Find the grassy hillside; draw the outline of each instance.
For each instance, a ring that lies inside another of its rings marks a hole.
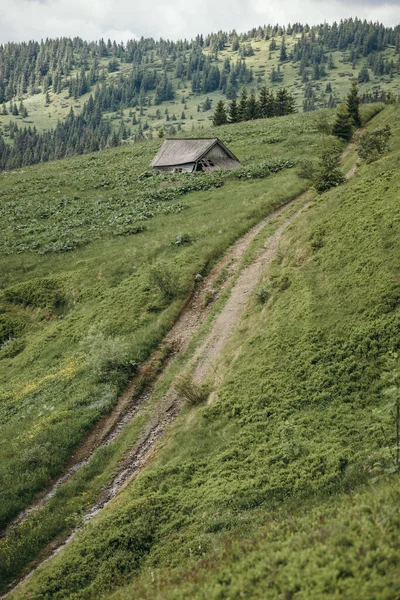
[[[317,129],[318,117],[315,113],[258,121],[219,128],[219,135],[242,161],[244,178],[223,174],[191,176],[154,176],[145,171],[160,142],[155,141],[1,174],[1,271],[0,311],[1,339],[0,414],[1,424],[0,467],[0,521],[2,528],[31,502],[38,492],[46,487],[96,421],[110,410],[132,375],[157,346],[193,290],[195,273],[206,273],[228,246],[253,224],[304,189],[307,184],[298,178],[292,165],[306,154],[316,159],[327,140]],[[82,510],[90,505],[143,424],[139,419],[128,436],[100,452],[95,461],[72,482],[69,489],[62,488],[45,514],[39,513],[15,530],[11,538],[0,540],[3,561],[2,584],[8,580],[51,539],[74,526]],[[263,165],[264,178],[259,178],[258,164]]]
[[[394,598],[399,586],[399,479],[392,472],[395,429],[384,392],[390,354],[399,350],[399,186],[400,141],[399,108],[387,107],[370,125],[390,124],[393,132],[390,153],[371,165],[364,164],[350,182],[320,197],[286,232],[273,267],[266,272],[240,326],[216,367],[219,376],[206,406],[185,409],[156,458],[125,491],[72,541],[68,547],[11,596],[15,598],[100,598],[156,598]],[[10,253],[3,285],[14,293],[44,277],[56,277],[77,301],[62,308],[8,301],[3,294],[3,314],[27,324],[19,354],[5,360],[3,415],[5,480],[8,490],[5,519],[10,517],[18,496],[26,503],[60,465],[84,431],[111,405],[119,382],[95,380],[92,361],[84,362],[81,343],[100,332],[107,341],[129,342],[129,358],[137,360],[152,348],[189,293],[193,275],[207,266],[238,235],[278,203],[300,191],[302,185],[290,168],[265,180],[227,181],[222,188],[190,193],[183,200],[191,207],[176,214],[154,216],[143,233],[112,240],[104,230],[103,239],[65,254]],[[248,162],[272,151],[275,159],[317,154],[325,139],[315,132],[314,114],[243,124],[221,130],[235,153]],[[86,481],[100,479],[124,444],[120,441],[65,490],[51,506],[0,543],[7,580],[17,564],[31,557],[56,530],[54,519],[72,519],[83,508]],[[85,189],[78,177],[92,161],[121,162],[136,150],[119,149],[108,153],[36,168],[3,177],[5,182],[30,182],[47,180],[52,169],[63,169],[65,179],[70,168],[79,191]],[[166,303],[145,282],[151,261],[163,259],[170,270],[177,269],[184,293]],[[181,247],[173,243],[180,232],[189,233],[193,244]],[[248,260],[264,242],[266,231],[255,243]],[[136,158],[139,170],[146,161],[139,151]],[[15,485],[17,471],[26,493]],[[281,137],[272,147],[267,142]]]

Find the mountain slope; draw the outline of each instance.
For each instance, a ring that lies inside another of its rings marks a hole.
[[[256,91],[265,83],[271,91],[285,86],[294,96],[297,110],[308,110],[335,105],[345,97],[353,80],[359,79],[361,92],[367,100],[383,101],[389,92],[394,98],[400,94],[399,27],[389,28],[355,19],[312,27],[299,24],[287,27],[269,26],[255,28],[246,33],[224,32],[198,37],[190,42],[144,39],[123,44],[84,41],[78,38],[46,41],[42,43],[9,44],[0,50],[0,104],[4,101],[0,116],[0,168],[13,168],[51,159],[98,150],[105,146],[154,137],[161,130],[169,135],[207,128],[218,100],[230,101],[244,87]],[[18,148],[17,154],[10,157],[6,154],[16,144]],[[58,131],[54,142],[49,139],[54,128]],[[17,133],[17,128],[25,132],[25,136]],[[76,115],[71,120],[71,108]],[[45,136],[39,139],[36,132]]]
[[[391,124],[393,132],[390,153],[374,163],[362,166],[351,181],[319,198],[287,230],[274,263],[268,270],[240,325],[210,375],[215,390],[206,406],[185,409],[149,467],[56,558],[43,567],[28,583],[11,596],[17,598],[75,598],[110,597],[113,591],[134,578],[131,588],[118,591],[114,598],[240,598],[244,595],[253,598],[393,598],[399,583],[398,511],[399,475],[390,475],[395,434],[393,419],[382,409],[386,406],[384,372],[394,368],[388,361],[391,352],[399,351],[399,191],[400,133],[397,107],[388,107],[370,126]],[[255,256],[265,240],[265,232],[256,242],[247,260]]]

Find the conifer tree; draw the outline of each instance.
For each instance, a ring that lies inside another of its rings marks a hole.
[[[246,88],[243,88],[241,92],[238,108],[238,119],[239,121],[243,121],[247,120],[247,103],[248,99],[247,92]]]
[[[358,75],[358,82],[361,83],[366,83],[370,81],[369,71],[366,65],[364,65],[361,69]]]
[[[280,61],[283,62],[287,60],[288,58],[286,46],[285,42],[285,38],[282,39],[282,40],[280,52]]]
[[[330,95],[327,106],[329,107],[327,108],[335,108],[336,106],[336,102],[333,96],[333,94],[330,94]]]
[[[234,123],[238,122],[239,118],[238,107],[237,100],[234,98],[231,102],[229,108],[229,123]]]
[[[259,113],[262,118],[265,118],[269,116],[268,113],[268,107],[270,99],[268,90],[267,89],[265,85],[263,85],[260,91],[259,97],[258,106]]]
[[[219,100],[216,106],[216,108],[213,117],[213,125],[215,126],[219,126],[228,123],[228,118],[227,114],[223,100]]]
[[[357,84],[356,82],[353,82],[351,89],[347,97],[346,103],[348,112],[350,116],[355,127],[361,127],[361,119],[359,111],[360,101]]]
[[[257,119],[259,115],[258,110],[258,105],[256,99],[254,90],[252,90],[247,105],[247,119],[250,120]]]
[[[351,117],[348,111],[346,104],[342,103],[338,109],[336,119],[332,129],[332,134],[337,137],[347,141],[351,140],[353,130],[352,121]]]
[[[276,99],[276,116],[282,116],[291,114],[295,112],[295,102],[293,96],[288,92],[286,88],[282,88],[277,92]]]

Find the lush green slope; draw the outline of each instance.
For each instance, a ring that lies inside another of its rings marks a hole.
[[[32,500],[36,493],[48,484],[98,417],[108,412],[131,375],[157,345],[191,293],[195,273],[205,273],[232,241],[275,207],[298,194],[305,185],[289,167],[264,179],[237,179],[220,175],[180,178],[178,187],[175,179],[158,177],[140,177],[159,143],[153,142],[2,174],[1,207],[2,237],[0,310],[1,340],[0,416],[1,420],[0,473],[2,527]],[[309,114],[242,124],[221,129],[221,135],[246,166],[261,162],[288,167],[306,153],[316,157],[326,140],[316,130],[316,116]],[[5,579],[18,569],[18,561],[26,561],[19,547],[21,540],[30,559],[40,546],[63,528],[91,499],[81,497],[79,506],[72,503],[63,514],[52,514],[48,531],[41,515],[29,544],[24,536],[32,525],[25,527],[16,547],[9,555],[9,546],[2,546],[8,557]],[[105,452],[95,473],[89,470],[89,480],[111,468],[124,450],[123,446],[110,455]],[[162,294],[150,275],[156,268],[176,282],[170,293]]]
[[[363,165],[352,181],[320,197],[289,229],[281,244],[278,257],[260,285],[266,290],[267,304],[260,304],[256,295],[217,368],[223,379],[206,407],[185,410],[159,457],[96,519],[67,547],[12,597],[37,599],[110,597],[112,591],[136,577],[130,588],[116,592],[115,598],[349,598],[394,598],[399,588],[399,475],[390,475],[395,431],[393,420],[385,410],[384,379],[389,353],[399,350],[400,249],[399,244],[400,132],[398,107],[388,107],[373,123],[391,124],[393,133],[391,154],[370,165]]]

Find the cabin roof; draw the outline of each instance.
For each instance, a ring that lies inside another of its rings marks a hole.
[[[239,161],[222,142],[217,138],[197,138],[193,139],[177,138],[172,139],[166,139],[151,164],[152,167],[165,167],[175,165],[182,165],[190,163],[194,163],[201,159],[213,146],[217,144],[221,146],[231,159]]]

